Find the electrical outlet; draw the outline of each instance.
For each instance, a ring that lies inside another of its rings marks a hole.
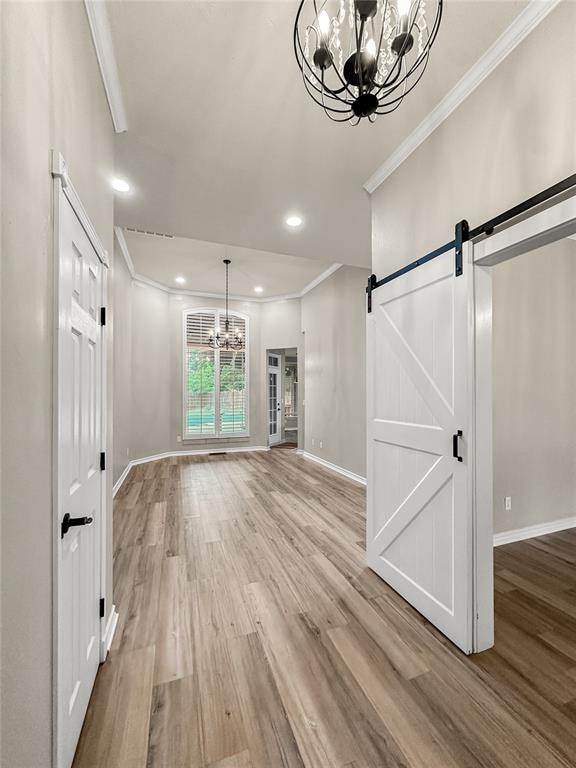
[[[319,444],[320,449],[324,448],[323,447],[323,441],[320,441]]]
[[[129,448],[126,448],[126,455],[128,458],[129,454]]]
[[[177,435],[177,439],[176,437],[178,443],[182,442],[181,441],[181,436],[179,435]]]
[[[312,438],[312,446],[314,449],[315,445],[315,438]]]
[[[508,497],[505,497],[505,510],[507,511],[511,511],[512,507],[512,500],[510,496],[506,496]]]

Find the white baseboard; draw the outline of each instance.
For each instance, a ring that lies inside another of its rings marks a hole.
[[[362,485],[366,485],[366,478],[359,475],[308,452],[301,450],[296,452],[304,458],[315,462]]]
[[[111,646],[118,621],[119,615],[116,609],[115,605],[113,605],[107,622],[104,634],[101,640],[100,659],[101,662],[105,661]]]
[[[116,482],[113,487],[113,497],[115,496],[122,485],[134,463],[129,462]]]
[[[576,527],[576,517],[570,517],[558,520],[494,534],[494,547],[536,537]]]
[[[259,451],[268,451],[271,449],[267,446],[236,446],[221,449],[215,447],[200,449],[176,451],[167,452],[144,457],[130,461],[113,487],[113,496],[115,496],[126,478],[131,468],[138,465],[156,461],[167,458],[182,456],[206,455],[216,453],[239,453]]]

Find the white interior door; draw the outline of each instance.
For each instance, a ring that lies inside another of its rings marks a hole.
[[[57,605],[58,621],[56,645],[57,690],[57,768],[68,768],[72,761],[99,663],[101,545],[100,540],[102,483],[100,466],[102,387],[102,328],[100,324],[104,268],[65,195],[61,191],[58,209],[58,246],[56,255],[58,267],[58,394],[56,431],[58,532],[57,536]]]
[[[473,612],[474,598],[472,474],[473,464],[471,364],[474,341],[471,326],[472,266],[466,249],[462,276],[455,277],[455,254],[452,250],[373,290],[372,311],[368,316],[368,484],[367,556],[370,567],[467,654],[473,651]]]
[[[268,409],[269,431],[269,444],[272,445],[281,441],[281,422],[282,418],[281,409],[282,405],[281,403],[280,356],[269,354],[268,357],[267,382],[268,388]]]

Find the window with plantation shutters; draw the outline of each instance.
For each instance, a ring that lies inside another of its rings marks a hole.
[[[186,311],[184,319],[184,421],[183,433],[184,439],[240,436],[248,434],[247,410],[248,404],[247,373],[246,368],[248,341],[246,319],[238,315],[230,314],[229,334],[232,339],[236,330],[240,332],[245,340],[244,350],[213,349],[207,344],[212,330],[224,328],[224,313],[218,309],[210,310]]]

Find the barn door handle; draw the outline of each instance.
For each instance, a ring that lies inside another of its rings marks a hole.
[[[63,518],[61,525],[61,538],[63,538],[70,528],[75,526],[79,526],[90,525],[93,521],[93,517],[80,517],[74,518],[70,517],[69,513],[66,513]]]
[[[462,438],[463,434],[462,430],[458,430],[453,436],[453,457],[457,459],[461,463],[463,460],[462,456],[459,455],[459,438]]]

